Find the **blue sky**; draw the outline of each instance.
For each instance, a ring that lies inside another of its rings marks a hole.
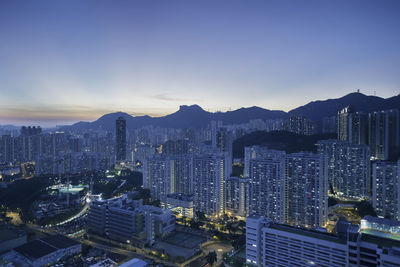
[[[308,1],[102,1],[18,1],[0,0],[0,123],[28,124],[37,123],[45,126],[95,119],[104,113],[122,111],[135,115],[147,114],[157,116],[173,112],[183,104],[197,104],[210,111],[233,109],[255,105],[263,108],[289,110],[313,100],[339,97],[360,88],[362,93],[389,97],[400,93],[400,1]]]

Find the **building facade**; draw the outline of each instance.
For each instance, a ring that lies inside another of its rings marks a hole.
[[[126,121],[123,117],[119,117],[116,121],[116,150],[115,148],[116,154],[116,161],[122,161],[126,160]]]
[[[348,142],[335,140],[324,140],[318,142],[318,152],[321,156],[326,157],[326,162],[328,170],[328,178],[330,189],[334,191],[334,193],[340,193],[342,196],[352,198],[364,198],[370,196],[371,189],[370,182],[371,184],[370,167],[370,152],[368,146],[364,145],[352,144]]]
[[[372,204],[378,216],[388,217],[392,219],[400,220],[400,160],[397,162],[377,161],[373,163],[372,168]]]
[[[400,266],[400,252],[399,229],[398,222],[376,218],[366,217],[362,220],[360,227],[349,224],[345,224],[340,234],[336,235],[329,234],[321,231],[306,229],[274,223],[261,216],[248,216],[246,223],[246,263],[251,266],[342,266],[387,266],[396,267]]]

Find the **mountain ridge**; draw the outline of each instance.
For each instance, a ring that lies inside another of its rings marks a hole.
[[[244,107],[231,111],[221,112],[210,112],[205,110],[200,106],[196,104],[192,105],[181,105],[176,112],[160,117],[152,117],[147,115],[141,116],[133,116],[127,113],[121,111],[105,114],[91,122],[81,121],[71,125],[62,127],[61,130],[72,131],[98,130],[115,131],[115,120],[121,116],[127,120],[127,129],[135,129],[148,126],[175,128],[197,128],[206,127],[212,120],[221,121],[225,124],[238,124],[245,123],[255,119],[284,119],[294,115],[301,115],[315,122],[320,129],[323,117],[336,116],[337,112],[347,106],[352,106],[356,111],[369,112],[379,110],[396,108],[400,109],[400,94],[387,98],[365,95],[359,92],[353,92],[339,98],[334,98],[323,100],[315,100],[291,110],[287,112],[280,110],[271,110],[256,106]]]

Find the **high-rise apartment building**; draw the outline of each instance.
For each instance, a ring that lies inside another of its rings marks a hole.
[[[193,176],[193,155],[176,155],[168,156],[161,154],[156,154],[143,161],[143,182],[144,188],[150,189],[151,194],[154,199],[163,200],[167,195],[172,193],[193,194],[194,189]]]
[[[351,107],[347,107],[338,112],[338,140],[345,141],[356,144],[368,144],[368,114],[361,112],[357,112]]]
[[[364,198],[369,196],[371,191],[370,184],[370,156],[369,147],[365,145],[351,144],[347,142],[335,140],[323,140],[318,142],[318,153],[324,157],[327,157],[326,162],[328,170],[328,179],[331,191],[333,189],[335,193],[340,192],[344,197],[357,198]]]
[[[229,173],[229,156],[225,153],[213,153],[211,154],[208,153],[194,156],[193,161],[194,198],[194,207],[196,211],[200,211],[210,216],[220,216],[224,214],[225,210],[225,180]]]
[[[398,109],[387,110],[374,112],[369,114],[369,132],[369,144],[371,151],[371,155],[377,159],[384,160],[396,160],[399,155],[400,151],[400,118]]]
[[[338,114],[338,132],[337,130],[338,136],[338,140],[344,141],[348,141],[349,139],[349,133],[348,135],[349,129],[349,117],[352,112],[353,112],[351,107],[345,107],[345,108],[339,111]]]
[[[308,227],[316,227],[323,226],[327,219],[328,205],[328,184],[326,164],[322,155],[311,153],[295,153],[286,155],[285,170],[285,222],[292,225],[298,225]]]
[[[279,222],[284,222],[285,216],[285,152],[283,151],[260,149],[263,151],[256,151],[260,148],[254,148],[254,153],[259,155],[254,155],[254,158],[249,160],[248,165],[249,163],[249,214],[257,214],[265,216],[270,219]]]
[[[375,210],[378,216],[387,217],[392,218],[390,219],[400,220],[400,160],[397,162],[377,161],[373,163],[372,168],[372,203]]]
[[[327,198],[328,192],[327,169],[327,165],[324,157],[320,155],[311,153],[302,153],[286,154],[284,151],[272,150],[262,147],[245,147],[245,170],[248,163],[249,175],[249,213],[261,215],[275,222],[285,223],[310,227],[323,226],[326,220],[327,214]]]
[[[167,157],[161,154],[157,154],[147,159],[143,163],[143,187],[149,189],[151,194],[151,198],[160,200],[164,198],[168,194],[173,193],[173,183],[171,183],[171,165]]]
[[[230,177],[226,179],[226,199],[225,204],[226,212],[231,215],[236,216],[243,217],[243,218],[248,216],[249,202],[249,178],[234,177]]]
[[[115,152],[116,154],[116,161],[122,161],[126,160],[126,121],[123,117],[119,117],[116,121],[116,148]]]

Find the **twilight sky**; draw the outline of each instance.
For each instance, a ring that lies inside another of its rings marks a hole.
[[[289,110],[313,100],[339,97],[360,88],[362,93],[389,97],[400,93],[400,0],[319,1],[182,1],[165,0],[155,1],[76,1],[70,0],[26,1],[2,0],[0,4],[0,123],[52,125],[70,123],[81,120],[93,120],[107,112],[124,111],[133,115],[146,114],[157,116],[174,112],[183,104],[198,104],[209,111],[234,109],[254,105],[270,109]]]

